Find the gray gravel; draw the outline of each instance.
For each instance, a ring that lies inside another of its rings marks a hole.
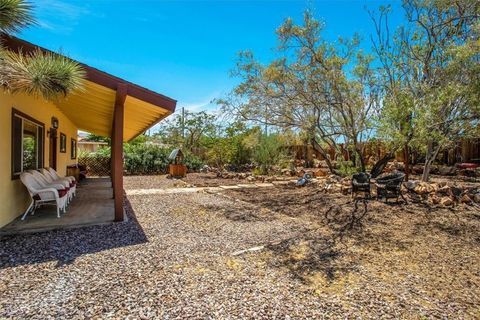
[[[478,272],[472,271],[471,283],[465,285],[467,306],[454,302],[442,305],[440,296],[433,297],[434,302],[429,302],[415,284],[421,281],[417,276],[401,277],[404,287],[399,286],[400,280],[385,281],[383,276],[395,278],[395,274],[388,274],[388,266],[377,265],[378,277],[369,276],[367,266],[348,260],[332,276],[339,281],[329,282],[322,276],[332,264],[325,266],[325,261],[331,261],[336,253],[323,252],[318,236],[329,231],[319,228],[318,218],[287,215],[272,211],[266,207],[218,194],[195,193],[183,194],[130,196],[126,205],[129,221],[124,223],[23,236],[11,236],[0,239],[0,317],[44,319],[69,318],[156,318],[173,319],[304,318],[386,318],[434,316],[447,317],[449,312],[461,318],[473,318],[478,312]],[[316,250],[316,260],[307,262],[320,264],[314,269],[306,263],[304,247]],[[266,250],[235,256],[231,253],[264,244]],[[464,264],[472,263],[472,257],[462,256]],[[134,187],[135,183],[126,178],[128,187]],[[357,258],[365,260],[366,253],[359,253]],[[399,252],[398,260],[409,256]],[[339,246],[350,245],[347,240]],[[474,260],[478,252],[471,252]],[[389,255],[388,263],[395,263]]]

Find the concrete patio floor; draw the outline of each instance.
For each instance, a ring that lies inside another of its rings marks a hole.
[[[41,207],[35,211],[34,215],[28,215],[25,220],[21,220],[21,215],[9,224],[0,229],[0,236],[23,233],[30,233],[61,229],[65,229],[72,228],[110,223],[114,221],[114,206],[112,186],[110,178],[90,178],[81,182],[77,187],[77,194],[67,208],[66,213],[62,213],[59,219],[56,215],[56,207],[53,205],[46,205]]]

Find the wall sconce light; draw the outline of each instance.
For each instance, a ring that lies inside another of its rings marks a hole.
[[[52,117],[51,120],[51,125],[54,129],[58,129],[59,126],[59,122],[57,118],[56,117]]]

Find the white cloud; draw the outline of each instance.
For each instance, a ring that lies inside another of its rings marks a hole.
[[[58,0],[37,0],[35,3],[35,10],[40,29],[43,28],[55,33],[62,34],[69,34],[74,28],[82,17],[86,15],[98,17],[103,17],[103,14],[99,14],[91,11],[88,7],[88,5],[80,4],[72,4],[74,3]]]

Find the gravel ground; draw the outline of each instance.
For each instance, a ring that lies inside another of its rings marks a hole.
[[[361,204],[356,212],[349,198],[338,194],[325,194],[312,187],[298,189],[284,186],[275,188],[233,191],[217,194],[202,193],[129,196],[126,206],[129,221],[112,225],[0,238],[0,317],[45,319],[62,318],[133,318],[196,319],[277,318],[477,318],[480,314],[480,249],[480,213],[464,206],[455,211],[411,204],[393,206],[370,202],[366,214]],[[145,177],[125,177],[125,188],[138,189]],[[254,247],[259,250],[240,254],[236,252]]]

